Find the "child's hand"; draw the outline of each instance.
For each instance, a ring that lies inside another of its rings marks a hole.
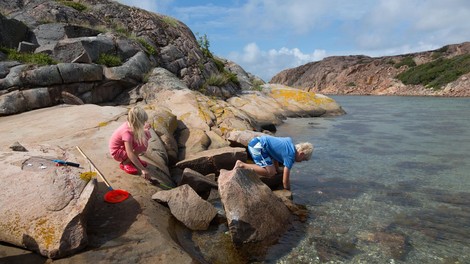
[[[145,170],[142,170],[142,175],[146,180],[150,180],[151,178],[148,170],[147,169],[143,169]]]
[[[144,126],[145,131],[146,130],[148,130],[152,127],[151,126],[150,124],[146,122]]]

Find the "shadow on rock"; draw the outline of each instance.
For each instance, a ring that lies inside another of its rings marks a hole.
[[[4,257],[0,257],[0,264],[23,264],[27,263],[34,264],[42,264],[46,263],[49,259],[40,255],[15,246],[7,243],[0,242],[0,256],[6,256]],[[18,254],[13,254],[12,251],[15,251],[18,250]],[[8,253],[3,252],[4,250]]]
[[[130,195],[129,198],[122,202],[113,204],[105,202],[103,198],[108,189],[104,183],[100,183],[97,194],[98,196],[93,209],[90,211],[87,224],[89,240],[88,249],[93,248],[97,248],[109,241],[123,235],[136,220],[136,218],[142,211],[138,202]]]

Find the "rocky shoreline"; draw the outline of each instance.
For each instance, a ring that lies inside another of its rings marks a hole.
[[[218,178],[224,170],[231,170],[236,160],[246,158],[246,151],[242,147],[262,128],[275,128],[285,117],[322,116],[345,114],[335,101],[328,97],[283,86],[266,85],[261,92],[243,94],[232,98],[233,102],[210,98],[189,89],[173,90],[162,89],[152,95],[159,99],[146,101],[141,103],[148,111],[154,134],[149,150],[143,158],[149,162],[154,181],[149,182],[138,176],[124,174],[107,152],[107,141],[111,133],[126,118],[127,106],[100,106],[91,104],[77,105],[62,105],[25,112],[0,118],[1,143],[3,147],[0,152],[3,171],[1,180],[11,179],[15,183],[15,177],[40,177],[35,171],[25,171],[23,166],[30,157],[58,157],[82,164],[87,164],[74,147],[79,145],[106,177],[114,188],[125,189],[131,193],[131,198],[119,204],[107,204],[101,198],[108,188],[97,178],[94,194],[89,196],[90,207],[79,214],[87,235],[82,244],[76,249],[71,248],[68,253],[52,253],[46,249],[49,240],[33,231],[24,231],[34,238],[39,248],[21,244],[37,252],[43,252],[58,263],[108,262],[119,263],[135,262],[140,263],[165,262],[191,263],[197,261],[204,263],[203,257],[189,254],[191,246],[184,248],[185,243],[191,245],[191,241],[181,241],[175,231],[190,232],[184,219],[176,219],[171,209],[151,197],[168,190],[162,186],[176,187],[181,181],[185,167],[199,170],[202,175],[212,174]],[[19,260],[45,262],[44,258],[25,250],[3,244],[0,251],[4,260]],[[6,187],[9,198],[2,197],[2,203],[8,203],[8,199],[16,199],[22,207],[28,208],[31,201],[41,200],[41,196],[25,196],[24,187],[12,184]],[[44,190],[37,190],[44,196],[55,197],[54,189],[48,185]],[[28,151],[14,151],[10,148],[16,141]],[[36,206],[34,211],[48,211],[50,206]],[[50,174],[44,174],[43,178],[50,182]],[[11,232],[4,228],[2,237]],[[194,215],[185,219],[194,220]],[[149,87],[141,87],[144,92]],[[183,223],[181,228],[174,227]],[[17,197],[23,197],[28,200],[22,200]],[[52,170],[60,171],[60,167]],[[280,230],[273,233],[279,235]],[[77,177],[76,171],[72,174]]]
[[[341,106],[328,96],[275,83],[266,84],[234,63],[214,56],[200,46],[189,28],[175,19],[105,0],[81,0],[70,6],[70,2],[46,0],[22,1],[7,0],[1,7],[0,44],[8,48],[0,50],[0,161],[3,192],[0,193],[0,263],[209,263],[208,257],[224,251],[234,263],[246,262],[250,256],[262,260],[263,253],[285,230],[292,218],[303,221],[308,213],[300,206],[292,203],[290,192],[275,190],[280,178],[266,179],[233,167],[237,159],[247,160],[246,146],[251,138],[262,133],[275,133],[276,127],[289,117],[325,117],[345,114]],[[149,149],[142,158],[149,163],[152,181],[124,173],[109,155],[107,145],[110,135],[125,120],[128,107],[136,104],[143,106],[149,115],[152,137]],[[124,189],[132,195],[123,203],[107,204],[102,197],[110,190],[100,178],[83,179],[94,170],[77,150],[76,145],[81,148],[115,189]],[[216,245],[212,252],[200,252],[190,233],[220,227],[224,234],[222,246]],[[15,54],[47,55],[56,62],[46,65],[24,62],[11,58]],[[54,158],[81,164],[79,168],[55,165]],[[104,65],[102,54],[122,61],[116,65]],[[275,211],[276,221],[267,227],[258,224],[257,219],[268,222]],[[238,196],[241,192],[230,192],[238,188],[260,196]],[[239,207],[239,200],[255,206]],[[254,204],[251,199],[263,202]]]

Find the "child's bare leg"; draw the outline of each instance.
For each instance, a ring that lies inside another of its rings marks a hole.
[[[268,167],[264,168],[255,164],[253,164],[245,163],[239,160],[238,159],[234,167],[234,168],[238,168],[251,169],[261,176],[269,176],[269,172],[267,168]]]

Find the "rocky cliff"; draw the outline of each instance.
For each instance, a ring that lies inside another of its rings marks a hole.
[[[50,106],[62,103],[113,103],[126,104],[133,100],[126,95],[118,97],[124,93],[141,85],[146,82],[146,76],[152,68],[164,68],[180,79],[188,88],[221,98],[227,98],[251,86],[251,81],[260,79],[247,73],[240,67],[234,67],[233,63],[216,57],[198,40],[187,26],[174,18],[123,5],[113,1],[103,0],[58,1],[52,0],[4,0],[0,6],[0,95],[1,115],[7,115]]]
[[[448,45],[436,50],[402,55],[382,57],[371,57],[358,55],[352,56],[341,56],[329,57],[317,62],[313,62],[294,68],[284,70],[273,77],[269,83],[276,83],[325,94],[374,95],[418,95],[441,96],[470,96],[469,65],[470,41],[460,44]],[[417,69],[423,73],[418,77],[424,79],[423,75],[429,74],[432,70],[435,78],[445,75],[445,69],[440,69],[439,65],[450,69],[445,65],[454,61],[463,59],[465,65],[460,65],[451,75],[455,74],[457,78],[433,87],[422,83],[412,84],[402,82],[398,75],[402,73],[408,73]]]

